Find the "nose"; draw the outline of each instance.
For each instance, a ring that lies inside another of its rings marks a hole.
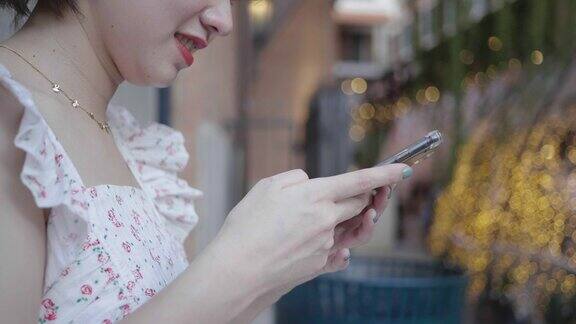
[[[201,23],[205,26],[204,27],[210,31],[210,37],[215,34],[222,36],[226,36],[230,34],[233,28],[232,9],[229,1],[223,1],[220,5],[214,6],[209,7],[204,10],[200,16]]]

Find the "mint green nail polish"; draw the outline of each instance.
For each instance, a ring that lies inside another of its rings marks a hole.
[[[413,169],[410,167],[405,168],[402,172],[402,178],[405,179],[406,179],[412,176],[413,172]]]

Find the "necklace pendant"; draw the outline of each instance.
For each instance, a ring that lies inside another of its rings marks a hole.
[[[57,84],[53,84],[52,90],[55,92],[60,92],[60,86]]]
[[[80,105],[77,100],[75,100],[72,102],[72,106],[75,108],[78,108]]]
[[[98,124],[100,128],[108,133],[110,132],[110,128],[108,124],[105,122],[98,122]]]

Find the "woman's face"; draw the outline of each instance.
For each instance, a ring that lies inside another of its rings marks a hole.
[[[123,78],[131,83],[138,85],[167,86],[175,79],[178,71],[189,66],[193,60],[194,52],[208,45],[217,35],[224,36],[231,32],[233,25],[232,19],[231,0],[139,0],[103,1],[88,1],[105,46]]]

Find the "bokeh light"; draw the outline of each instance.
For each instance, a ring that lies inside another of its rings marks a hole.
[[[495,36],[491,36],[488,40],[488,45],[491,51],[501,51],[503,47],[503,43],[502,43],[501,39]]]
[[[351,88],[354,93],[359,94],[363,94],[367,91],[368,85],[366,80],[362,78],[354,78],[351,82]]]
[[[544,60],[544,56],[542,52],[539,50],[534,50],[531,54],[530,58],[533,64],[537,65],[541,65],[542,64]]]

